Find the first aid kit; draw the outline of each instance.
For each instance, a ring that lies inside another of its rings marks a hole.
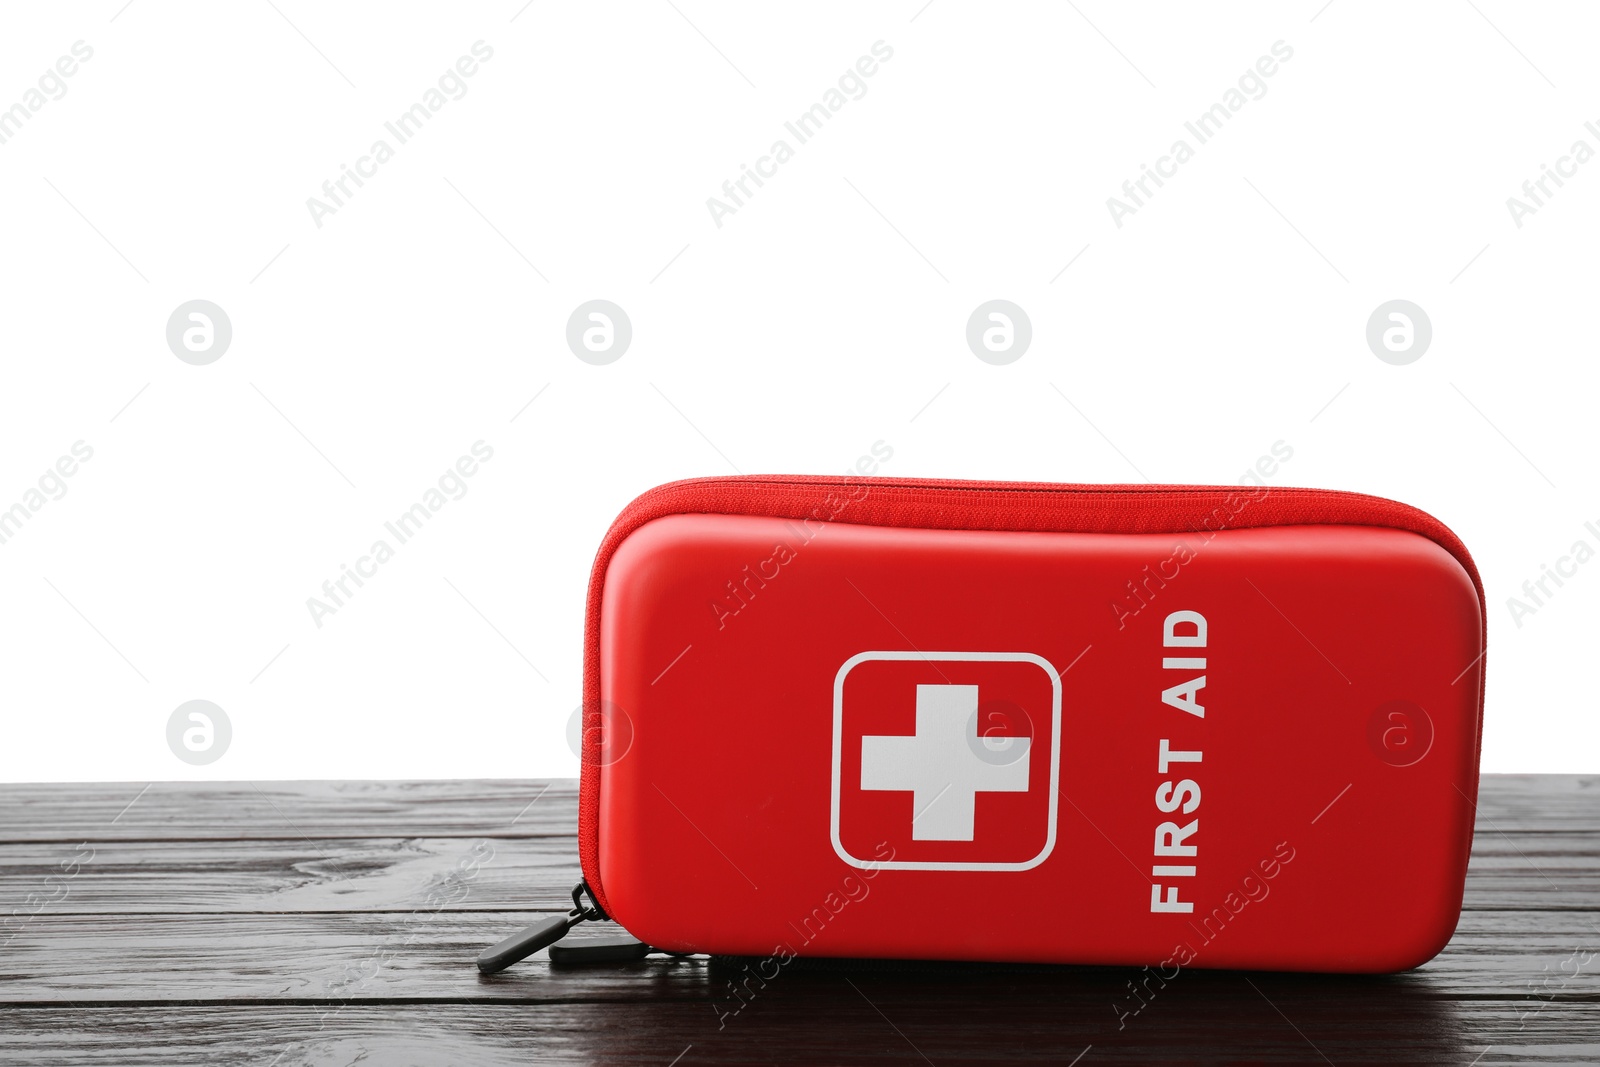
[[[1383,972],[1418,966],[1445,946],[1459,918],[1477,797],[1486,625],[1481,582],[1464,544],[1434,517],[1401,503],[1356,493],[1265,486],[1134,486],[763,476],[685,480],[650,490],[627,507],[604,538],[591,574],[585,629],[579,840],[583,876],[571,912],[503,941],[478,961],[491,972],[555,941],[584,920],[614,918],[645,950],[772,958],[818,957]]]

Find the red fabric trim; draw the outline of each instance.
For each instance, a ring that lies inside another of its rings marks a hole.
[[[598,861],[600,622],[603,584],[611,557],[628,535],[654,519],[675,514],[736,514],[798,519],[811,517],[855,524],[910,528],[1064,532],[1175,533],[1272,526],[1324,524],[1381,526],[1414,532],[1441,545],[1464,567],[1478,592],[1486,645],[1487,615],[1481,578],[1465,546],[1451,530],[1426,512],[1385,498],[1333,490],[1236,486],[1104,485],[801,476],[752,476],[684,480],[659,486],[638,497],[623,510],[601,542],[591,573],[586,610],[583,677],[584,745],[580,785],[579,844],[583,874],[600,906],[608,909]],[[1480,687],[1480,748],[1483,692]]]

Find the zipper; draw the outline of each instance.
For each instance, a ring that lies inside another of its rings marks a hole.
[[[947,492],[969,492],[999,495],[1046,494],[1065,496],[1108,497],[1224,498],[1229,494],[1252,490],[1250,485],[1221,486],[1174,484],[1071,484],[1036,482],[996,482],[973,480],[904,478],[875,479],[826,476],[754,476],[685,479],[659,486],[638,499],[645,500],[665,491],[705,487],[716,488],[786,489],[824,487],[905,490],[923,490],[930,499]],[[1411,511],[1408,505],[1352,491],[1309,487],[1287,487],[1275,489],[1261,485],[1270,495],[1294,497],[1340,497],[1386,504]]]
[[[658,952],[677,958],[691,954],[658,950],[630,936],[582,938],[573,943],[561,944],[562,940],[578,925],[587,922],[608,921],[609,917],[599,905],[586,881],[580,880],[572,889],[573,907],[566,915],[548,919],[523,929],[481,952],[477,959],[479,971],[486,975],[500,972],[543,948],[549,948],[549,960],[552,965],[586,965],[637,961]]]
[[[554,917],[524,928],[481,952],[477,958],[478,969],[485,975],[498,973],[538,951],[554,945],[581,923],[604,920],[609,918],[596,900],[585,880],[580,880],[572,889],[573,908],[566,915]],[[586,896],[589,904],[583,903]]]

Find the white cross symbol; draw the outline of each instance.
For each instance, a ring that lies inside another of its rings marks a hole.
[[[1010,761],[1001,763],[985,759],[980,747],[988,742],[978,737],[978,687],[974,685],[917,685],[916,735],[869,735],[862,738],[861,789],[913,792],[913,841],[973,841],[976,793],[1028,791],[1030,737],[1008,737]]]

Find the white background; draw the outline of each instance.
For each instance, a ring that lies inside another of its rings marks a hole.
[[[5,729],[0,776],[6,780],[570,775],[578,769],[564,730],[579,697],[584,584],[594,550],[616,511],[652,484],[702,473],[841,472],[880,438],[895,450],[883,474],[1102,482],[1231,482],[1280,439],[1294,450],[1275,483],[1366,490],[1427,508],[1462,535],[1482,567],[1491,606],[1485,770],[1597,771],[1594,663],[1600,562],[1587,564],[1519,628],[1505,602],[1600,521],[1594,474],[1596,160],[1517,228],[1505,202],[1600,120],[1593,9],[1501,3],[1173,5],[723,4],[703,0],[410,6],[115,1],[7,7],[0,33],[0,108],[15,104],[80,39],[94,56],[1,147],[0,509],[12,505],[79,439],[95,454],[0,550]],[[305,605],[479,439],[495,454],[420,534],[319,629]],[[1106,204],[1281,39],[1294,56],[1139,212],[1114,226]],[[305,205],[481,39],[494,57],[320,229]],[[894,57],[719,229],[705,205],[881,39]],[[581,363],[564,344],[567,316],[592,297],[616,301],[633,320],[633,346],[609,367]],[[1009,367],[980,363],[963,339],[972,309],[992,297],[1016,301],[1032,318],[1033,346]],[[1417,302],[1433,320],[1432,348],[1408,367],[1380,363],[1364,342],[1367,316],[1395,297]],[[165,344],[167,316],[196,297],[217,302],[232,318],[232,347],[209,367],[180,363]],[[195,697],[226,708],[235,736],[223,759],[194,769],[167,750],[167,716]]]

